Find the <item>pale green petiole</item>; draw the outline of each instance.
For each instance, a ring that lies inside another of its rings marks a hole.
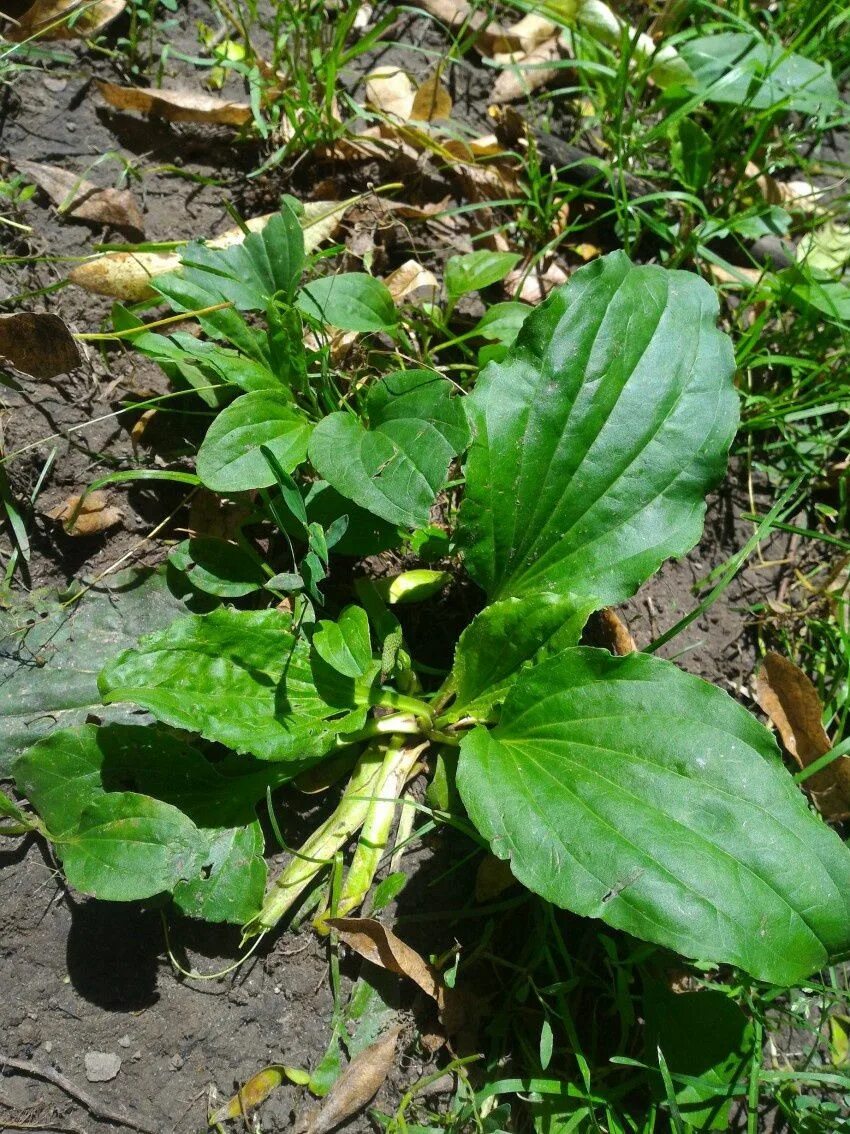
[[[389,745],[362,828],[356,849],[335,909],[336,916],[345,916],[362,904],[366,897],[387,847],[394,820],[399,797],[421,754],[427,746],[427,741],[414,747],[402,747],[400,743]],[[326,913],[317,918],[317,927],[321,928]]]
[[[262,909],[255,919],[246,926],[244,932],[246,937],[273,927],[291,908],[311,883],[330,863],[334,856],[357,832],[365,822],[376,797],[382,794],[385,778],[394,776],[396,766],[409,754],[398,747],[398,741],[389,745],[373,743],[364,750],[354,768],[351,779],[336,810],[305,842],[267,893]],[[413,750],[417,756],[421,746]]]

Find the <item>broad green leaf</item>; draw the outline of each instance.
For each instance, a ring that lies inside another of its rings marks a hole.
[[[293,775],[308,762],[333,749],[338,734],[363,728],[365,709],[341,714],[346,705],[329,704],[317,692],[311,667],[309,643],[303,635],[293,633],[289,616],[279,611],[239,611],[224,607],[202,616],[191,616],[177,621],[161,633],[142,639],[137,648],[125,651],[101,672],[100,686],[105,702],[130,701],[145,707],[164,723],[188,730],[264,760],[288,761]]]
[[[532,308],[524,303],[510,301],[495,304],[488,309],[473,329],[473,333],[487,339],[509,345],[513,343]]]
[[[174,901],[185,915],[211,922],[227,922],[243,925],[258,913],[262,905],[267,877],[267,870],[263,856],[264,842],[261,825],[256,820],[248,826],[223,829],[211,838],[206,863],[209,872],[190,881],[177,883],[173,893]]]
[[[518,599],[512,598],[486,606],[461,635],[456,648],[453,672],[457,696],[448,716],[453,719],[468,716],[486,718],[496,704],[500,703],[526,663],[541,656],[578,644],[584,624],[592,610],[592,604],[578,602],[568,595],[540,594]]]
[[[243,549],[222,539],[210,537],[199,537],[183,541],[172,550],[168,561],[178,570],[184,572],[192,585],[203,592],[221,597],[241,597],[261,589],[267,580],[259,561]]]
[[[215,404],[220,391],[209,391],[204,388],[220,384],[231,394],[227,387],[234,384],[247,392],[264,389],[283,390],[280,380],[272,372],[257,335],[256,357],[247,356],[243,350],[234,350],[206,340],[200,339],[186,332],[176,332],[169,336],[148,332],[134,336],[132,344],[134,348],[157,362],[172,381],[180,377],[191,386],[209,403]]]
[[[175,896],[185,913],[212,921],[242,921],[246,909],[256,913],[257,891],[261,901],[265,877],[262,833],[256,817],[256,804],[288,778],[272,764],[238,775],[222,775],[201,753],[169,734],[150,727],[112,725],[99,728],[89,725],[54,732],[15,759],[12,771],[19,790],[28,797],[53,837],[68,837],[76,830],[88,805],[108,793],[134,792],[175,806],[209,837],[202,873],[175,888]]]
[[[698,88],[709,101],[734,104],[765,110],[781,108],[806,114],[829,113],[839,104],[839,93],[828,66],[814,62],[797,53],[787,51],[781,43],[761,41],[749,32],[722,32],[695,38],[680,44],[679,51],[697,80]]]
[[[850,854],[836,834],[815,815],[783,766],[772,736],[725,693],[659,659],[640,654],[619,658],[599,650],[576,646],[522,673],[506,697],[499,725],[490,732],[479,726],[463,740],[456,782],[469,815],[498,857],[509,860],[516,879],[549,901],[691,957],[736,964],[761,980],[790,985],[850,950]]]
[[[397,322],[397,314],[391,293],[383,282],[365,273],[342,273],[337,275],[323,277],[304,286],[300,291],[297,298],[298,307],[309,316],[342,330],[363,332],[392,330]]]
[[[453,397],[451,384],[432,372],[416,370],[390,374],[372,386],[366,400],[367,425],[350,412],[334,413],[322,420],[314,430],[308,448],[309,458],[319,474],[339,492],[359,506],[390,523],[410,528],[426,525],[436,495],[445,482],[451,459],[465,448],[469,436],[461,401]]]
[[[256,391],[239,397],[221,412],[212,423],[199,449],[197,460],[197,473],[207,487],[218,492],[234,492],[269,486],[275,482],[274,473],[260,450],[262,444],[270,449],[286,472],[290,472],[305,459],[312,425],[292,404],[285,394],[268,391]]]
[[[77,601],[65,602],[55,594],[27,596],[25,600],[11,599],[0,615],[0,776],[7,774],[11,759],[51,730],[82,723],[91,712],[102,720],[145,720],[139,709],[124,704],[103,708],[96,679],[103,664],[142,635],[163,628],[187,608],[169,592],[163,571],[123,571],[89,589]]]
[[[364,608],[354,605],[350,605],[342,610],[337,621],[321,620],[312,639],[313,647],[324,662],[342,675],[355,679],[364,676],[371,667],[373,659],[368,617]]]
[[[178,808],[149,797],[129,792],[119,792],[99,796],[85,808],[76,829],[55,844],[69,883],[79,891],[110,901],[140,900],[173,889],[181,880],[194,878],[203,867],[209,848],[207,837]]]
[[[692,273],[633,265],[623,253],[613,253],[578,270],[569,282],[530,315],[503,361],[490,364],[480,375],[473,393],[464,400],[473,431],[457,537],[470,573],[492,600],[544,591],[573,594],[576,599],[592,598],[601,606],[624,601],[670,556],[685,554],[701,536],[705,492],[721,478],[738,418],[737,397],[732,386],[733,356],[729,338],[716,329],[718,302],[711,287]]]
[[[286,303],[292,302],[304,265],[304,239],[300,221],[287,205],[258,232],[251,233],[241,242],[224,249],[216,249],[200,244],[191,244],[181,254],[180,272],[156,277],[152,285],[179,309],[193,310],[223,302],[232,302],[238,310],[264,310],[271,299],[276,297]]]
[[[445,271],[445,286],[448,299],[453,302],[468,292],[484,288],[502,280],[514,268],[521,258],[517,253],[480,250],[462,255],[451,257],[447,261]]]
[[[646,1053],[648,1063],[657,1065],[660,1047],[676,1087],[676,1100],[683,1118],[697,1130],[727,1130],[734,1087],[749,1074],[754,1048],[754,1026],[727,993],[712,989],[677,994],[657,982],[647,980],[644,992],[644,1014],[646,1022]],[[659,1101],[665,1096],[659,1075],[654,1093]],[[688,1083],[677,1082],[676,1076],[688,1077]]]

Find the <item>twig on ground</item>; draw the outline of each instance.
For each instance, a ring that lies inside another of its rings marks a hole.
[[[87,1092],[53,1068],[34,1063],[30,1061],[17,1059],[0,1053],[0,1068],[8,1067],[25,1074],[40,1078],[54,1085],[81,1104],[94,1118],[138,1131],[142,1134],[158,1134],[157,1130],[121,1111],[113,1110],[102,1105]]]

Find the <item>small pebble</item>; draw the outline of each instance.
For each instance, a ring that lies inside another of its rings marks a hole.
[[[131,1044],[131,1040],[129,1035],[124,1034],[118,1041],[118,1045],[124,1048],[129,1048]]]
[[[180,1071],[184,1065],[184,1060],[179,1054],[175,1054],[169,1061],[169,1069],[174,1072]]]
[[[117,1054],[93,1051],[89,1051],[84,1056],[86,1078],[91,1082],[105,1082],[114,1079],[120,1071],[122,1061]]]

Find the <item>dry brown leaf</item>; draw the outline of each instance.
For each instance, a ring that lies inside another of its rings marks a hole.
[[[538,265],[527,274],[527,270],[522,268],[516,269],[509,273],[504,282],[504,289],[509,298],[519,300],[534,305],[541,303],[554,288],[566,282],[567,274],[558,264],[553,261],[546,266]]]
[[[813,683],[793,662],[777,653],[768,652],[756,676],[756,700],[778,732],[786,749],[802,770],[830,751],[832,744],[822,724],[823,708]],[[804,782],[819,810],[827,819],[838,820],[850,817],[850,757],[842,756]]]
[[[45,379],[74,370],[82,362],[78,346],[67,326],[57,315],[50,313],[19,312],[0,316],[0,356],[16,369],[33,377]]]
[[[157,276],[180,268],[180,252],[165,253],[149,252],[124,252],[106,253],[92,258],[71,271],[68,278],[71,282],[92,292],[127,301],[136,302],[154,297],[155,293],[149,284]],[[306,252],[311,252],[336,231],[343,215],[352,202],[315,201],[305,203],[305,213],[302,224]],[[241,243],[245,237],[244,229],[237,227],[205,242],[209,248],[223,249]],[[260,232],[275,214],[271,213],[247,220],[244,226],[251,232]]]
[[[130,302],[137,302],[152,298],[155,294],[149,283],[154,277],[179,268],[180,261],[178,253],[128,252],[115,252],[102,254],[84,262],[70,272],[68,276],[69,281],[91,292]]]
[[[444,150],[459,161],[473,163],[482,158],[500,157],[506,154],[505,149],[494,134],[468,139],[453,139],[446,141],[443,145]]]
[[[487,18],[485,12],[473,10],[466,0],[416,0],[418,5],[453,30],[463,27],[470,29],[476,33],[475,45],[482,53],[490,55],[499,50],[505,50],[505,45],[513,43],[509,32],[501,25]]]
[[[410,79],[406,72],[396,67],[375,70],[366,77],[366,99],[370,106],[381,113],[394,116],[405,122],[411,117],[415,96],[414,89]]]
[[[391,931],[374,918],[329,918],[326,923],[329,927],[337,930],[342,941],[370,962],[401,976],[409,977],[424,992],[439,1004],[446,991],[437,970]]]
[[[395,1027],[357,1055],[345,1069],[320,1106],[316,1108],[307,1116],[304,1126],[305,1134],[328,1134],[363,1110],[372,1100],[387,1078],[394,1065],[397,1042],[403,1028]]]
[[[116,18],[126,8],[126,0],[100,0],[96,4],[86,0],[36,0],[15,23],[3,24],[4,37],[13,42],[20,42],[33,36],[48,40],[61,40],[77,38],[90,38],[97,34]],[[74,13],[80,13],[73,19]]]
[[[735,266],[730,265],[728,269],[717,264],[706,262],[705,269],[712,278],[713,282],[721,284],[735,284],[748,287],[762,279],[765,273],[763,269]]]
[[[597,615],[599,635],[602,641],[602,645],[612,653],[618,656],[624,656],[637,651],[637,646],[627,626],[612,608],[608,607],[600,610]]]
[[[529,12],[515,24],[509,27],[506,34],[509,41],[513,41],[518,46],[506,46],[505,51],[514,51],[519,50],[526,54],[560,34],[558,26],[535,12]]]
[[[416,261],[410,259],[392,272],[384,281],[394,300],[397,305],[405,301],[418,304],[435,303],[439,293],[439,283],[435,275]]]
[[[205,488],[201,487],[193,494],[189,505],[188,534],[192,537],[212,537],[232,541],[253,510],[249,505],[227,500]]]
[[[451,171],[460,181],[464,192],[471,202],[476,202],[515,197],[520,193],[520,186],[518,170],[514,164],[506,161],[494,161],[481,164],[457,162]]]
[[[560,38],[556,36],[537,45],[532,51],[510,58],[511,66],[500,73],[495,82],[490,96],[492,104],[498,104],[522,98],[553,80],[559,74],[559,68],[545,66],[560,58]]]
[[[97,86],[106,101],[119,110],[131,110],[163,118],[171,122],[186,122],[241,126],[250,121],[252,114],[250,106],[194,91],[153,89],[126,87],[97,79]]]
[[[108,496],[105,492],[95,491],[86,495],[78,494],[70,497],[61,505],[47,513],[49,517],[60,522],[68,535],[79,537],[84,537],[99,534],[120,523],[123,515],[121,511],[108,505]]]
[[[107,225],[135,236],[144,235],[144,221],[138,205],[131,191],[112,188],[103,189],[71,172],[52,165],[20,160],[15,163],[18,170],[45,192],[63,215],[99,225]]]
[[[511,871],[509,861],[501,859],[487,852],[479,865],[476,874],[474,894],[476,901],[480,903],[491,901],[510,888],[518,883]]]
[[[435,74],[424,81],[417,89],[413,100],[409,116],[412,120],[429,122],[440,119],[448,119],[452,111],[452,98],[440,80],[439,74]]]

